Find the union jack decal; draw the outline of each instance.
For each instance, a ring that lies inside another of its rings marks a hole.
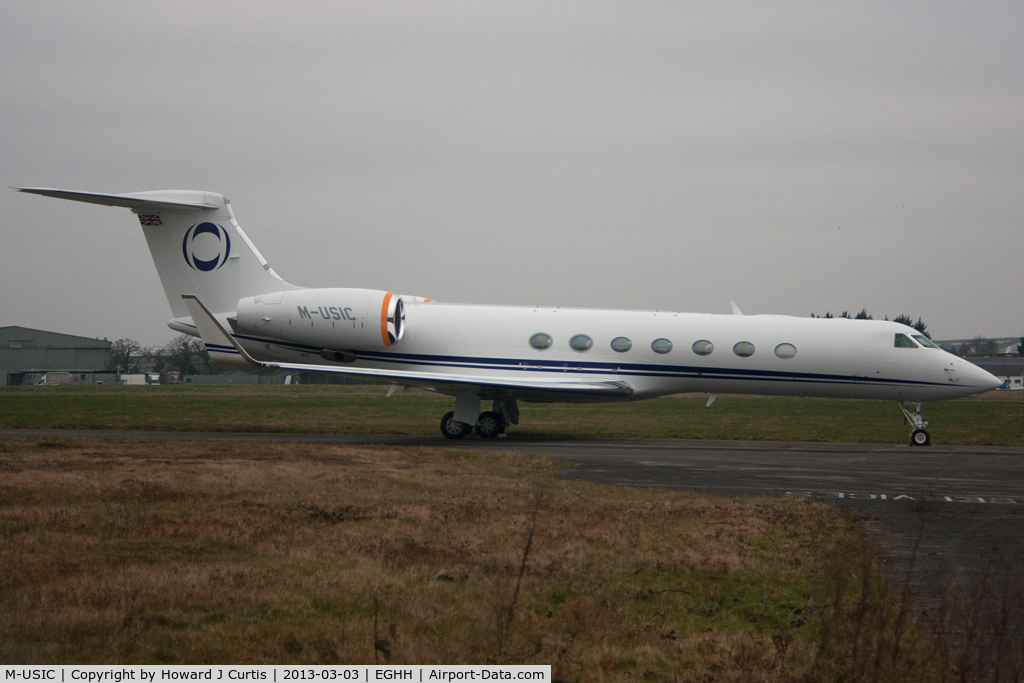
[[[141,225],[147,226],[162,226],[162,221],[159,215],[153,214],[140,214],[139,218]]]

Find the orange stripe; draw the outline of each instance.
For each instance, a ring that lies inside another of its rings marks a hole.
[[[433,301],[429,298],[427,298],[423,300],[425,301],[423,302],[429,302]]]
[[[391,345],[388,335],[387,322],[387,318],[389,303],[393,294],[389,292],[387,292],[383,300],[381,316],[381,331],[384,345],[387,346]]]

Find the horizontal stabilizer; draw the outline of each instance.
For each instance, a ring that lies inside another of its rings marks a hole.
[[[49,197],[109,206],[123,207],[136,210],[175,209],[189,209],[212,210],[219,208],[219,204],[208,203],[205,192],[197,191],[175,191],[147,192],[124,194],[106,194],[43,188],[11,188],[19,191]]]

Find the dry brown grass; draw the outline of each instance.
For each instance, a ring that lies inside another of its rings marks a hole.
[[[556,480],[558,464],[548,459],[442,450],[283,444],[7,439],[0,441],[0,661],[11,663],[240,663],[247,662],[390,663],[550,663],[560,680],[831,680],[845,677],[864,640],[857,621],[858,566],[873,566],[867,546],[846,513],[808,500],[743,500]],[[908,671],[932,681],[942,672],[925,639],[905,624],[893,663],[875,678],[892,680]],[[868,576],[879,609],[894,602],[882,583]],[[890,656],[894,624],[880,624],[875,638]]]

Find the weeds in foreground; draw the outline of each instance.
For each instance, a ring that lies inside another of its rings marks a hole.
[[[824,615],[814,662],[807,680],[880,681],[916,681],[1018,683],[1024,680],[1024,574],[1007,560],[991,559],[986,569],[978,574],[963,573],[955,578],[943,577],[938,609],[929,614],[920,608],[913,593],[914,575],[919,572],[919,552],[930,507],[924,507],[918,519],[918,531],[914,541],[900,591],[896,592],[880,569],[881,563],[877,548],[868,545],[859,565],[851,567],[840,561],[832,564],[829,574],[830,593],[823,597]]]
[[[543,491],[539,488],[534,495],[534,501],[529,528],[526,535],[526,540],[512,598],[506,612],[504,623],[499,624],[498,633],[498,659],[503,659],[505,655],[505,637],[511,627],[523,580],[537,527],[537,522],[543,499]]]
[[[0,661],[8,663],[371,663],[549,663],[561,681],[677,681],[948,680],[953,670],[940,643],[904,609],[878,569],[877,558],[846,512],[807,500],[745,500],[597,485],[555,479],[559,464],[547,459],[426,449],[369,448],[290,444],[178,443],[7,439],[0,444]]]
[[[993,558],[981,576],[960,577],[949,583],[949,588],[943,596],[935,631],[939,640],[951,654],[956,667],[957,676],[954,680],[968,681],[1017,682],[1024,681],[1024,573],[1007,561]]]

